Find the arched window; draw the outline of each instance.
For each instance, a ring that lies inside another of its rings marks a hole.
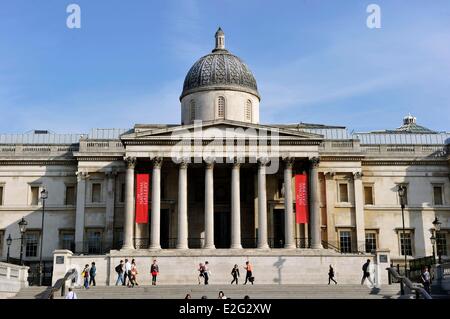
[[[195,102],[196,101],[192,100],[190,102],[190,120],[193,121],[196,119],[196,107]]]
[[[217,108],[218,112],[217,113],[217,117],[220,119],[224,119],[225,117],[225,98],[223,96],[219,96],[221,97],[218,97]]]
[[[247,100],[246,102],[245,109],[245,117],[246,121],[252,121],[252,104],[251,100]]]

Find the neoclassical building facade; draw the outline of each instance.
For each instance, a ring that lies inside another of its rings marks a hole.
[[[316,124],[261,124],[259,120],[260,97],[255,79],[247,65],[226,49],[224,33],[220,28],[215,35],[216,43],[211,53],[199,59],[188,72],[181,93],[181,124],[134,125],[132,129],[94,129],[89,135],[59,134],[37,130],[22,134],[0,134],[0,259],[12,258],[20,259],[21,235],[17,223],[23,218],[28,222],[23,244],[23,259],[28,263],[38,262],[41,248],[44,260],[53,260],[53,251],[66,248],[75,254],[102,255],[115,250],[130,254],[134,251],[176,251],[204,250],[211,254],[228,249],[235,255],[246,256],[248,250],[287,252],[300,255],[308,249],[332,250],[348,254],[370,254],[380,249],[388,250],[391,261],[402,263],[406,254],[408,259],[432,255],[433,248],[430,238],[433,234],[437,239],[436,248],[443,259],[449,255],[450,229],[450,133],[433,131],[418,125],[414,116],[407,115],[398,129],[350,134],[345,127]],[[136,178],[138,174],[149,174],[148,222],[136,223]],[[295,177],[305,173],[308,179],[307,223],[296,223],[296,196]],[[405,229],[402,224],[402,213],[397,190],[399,185],[406,186]],[[45,189],[48,194],[45,204],[45,221],[42,229],[43,202],[40,193]],[[441,223],[441,230],[434,234],[432,222],[437,218]],[[7,239],[10,235],[12,240],[9,246]]]

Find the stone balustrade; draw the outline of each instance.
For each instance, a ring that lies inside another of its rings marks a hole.
[[[28,280],[27,282],[28,274],[28,266],[22,266],[0,262],[0,298],[7,298],[13,296],[22,288],[28,286]]]

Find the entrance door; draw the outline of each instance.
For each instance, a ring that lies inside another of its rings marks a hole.
[[[160,212],[161,212],[160,221],[160,242],[161,248],[166,248],[164,249],[170,248],[170,216],[169,209],[161,209]]]
[[[231,235],[230,226],[231,228],[230,212],[215,212],[214,217],[214,239],[216,248],[230,248],[231,240]]]
[[[285,214],[284,209],[274,209],[273,212],[273,235],[274,237],[273,248],[282,248],[284,247],[285,235],[285,228],[284,221]]]

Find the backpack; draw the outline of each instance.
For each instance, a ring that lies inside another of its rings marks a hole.
[[[115,268],[115,271],[120,274],[121,273],[123,272],[121,265],[117,265]]]

